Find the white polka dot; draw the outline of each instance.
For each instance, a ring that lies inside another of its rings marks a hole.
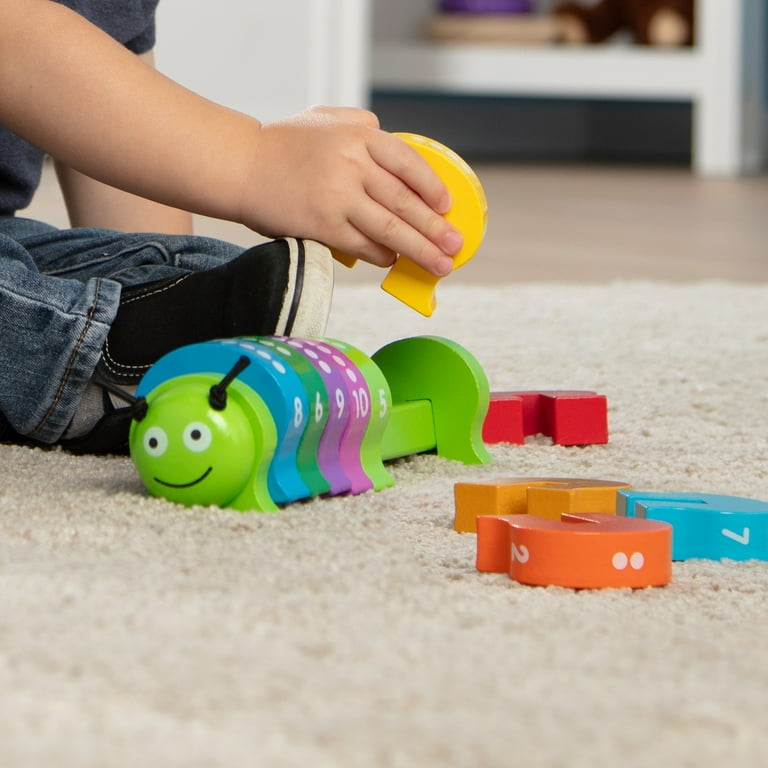
[[[316,344],[317,348],[321,350],[324,353],[328,355],[332,355],[333,351],[333,350],[321,344]]]
[[[617,570],[623,570],[627,567],[628,563],[628,558],[626,554],[622,552],[618,552],[613,555],[612,562],[613,567]]]
[[[293,356],[293,352],[291,350],[284,347],[275,348],[277,352],[285,357],[290,358]]]
[[[275,347],[275,343],[271,340],[262,338],[260,341],[261,344],[268,347],[273,348]]]
[[[272,359],[272,357],[268,351],[264,350],[257,350],[257,355],[261,358],[268,361]]]
[[[343,368],[347,367],[346,366],[346,363],[344,359],[337,355],[333,355],[332,358],[337,365]]]
[[[281,374],[285,374],[286,372],[286,368],[280,361],[274,360],[272,362],[273,367]]]
[[[307,356],[314,360],[318,360],[319,356],[313,350],[309,349],[305,349],[304,351]]]
[[[324,361],[320,361],[319,364],[320,368],[327,374],[331,374],[332,370],[330,366]]]
[[[348,378],[349,378],[352,383],[357,383],[357,377],[355,373],[352,369],[346,369],[346,373]]]
[[[287,343],[291,346],[297,349],[302,349],[303,347],[302,343],[298,341],[294,340],[289,340]]]
[[[636,552],[631,555],[630,562],[632,568],[636,570],[642,569],[644,565],[644,556],[641,552]]]

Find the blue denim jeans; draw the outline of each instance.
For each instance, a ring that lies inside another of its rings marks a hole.
[[[204,237],[122,233],[96,229],[58,229],[44,223],[19,217],[0,217],[0,414],[18,434],[49,444],[59,440],[70,422],[98,362],[106,338],[118,308],[122,286],[130,286],[215,267],[240,255],[244,248],[225,242]]]

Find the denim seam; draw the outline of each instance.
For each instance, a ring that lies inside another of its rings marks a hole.
[[[52,403],[46,414],[40,423],[31,433],[29,437],[33,437],[43,429],[57,408],[74,366],[75,361],[83,344],[85,338],[92,326],[100,295],[101,282],[101,278],[96,278],[94,298],[83,329],[69,357],[65,371]]]
[[[174,255],[160,242],[152,240],[148,240],[132,246],[126,247],[114,253],[107,251],[99,254],[86,261],[82,261],[74,264],[63,267],[44,269],[40,269],[40,273],[49,276],[63,276],[71,272],[80,271],[85,268],[90,268],[106,262],[112,261],[117,258],[129,256],[133,254],[139,253],[147,248],[153,248],[160,252],[165,259],[166,264],[173,260],[175,265],[175,261],[178,254]]]

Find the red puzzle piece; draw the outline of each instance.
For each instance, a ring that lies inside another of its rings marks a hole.
[[[578,445],[608,443],[607,398],[591,391],[509,391],[492,393],[483,429],[483,438],[486,443],[492,444],[503,442],[522,444],[525,436],[541,434],[551,437],[554,443],[560,445]]]

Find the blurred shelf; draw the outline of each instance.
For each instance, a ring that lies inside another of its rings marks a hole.
[[[626,45],[612,45],[575,48],[474,43],[422,42],[381,43],[374,47],[372,58],[372,85],[377,89],[407,91],[432,91],[495,95],[626,98],[641,98],[651,100],[691,100],[701,91],[701,56],[697,49],[650,49]]]
[[[386,29],[378,36],[374,28],[371,52],[371,87],[381,91],[460,94],[508,97],[512,96],[691,102],[693,107],[692,152],[694,169],[703,175],[729,176],[756,170],[762,166],[766,155],[765,57],[766,0],[696,0],[696,47],[674,49],[612,44],[576,48],[553,45],[513,45],[485,42],[455,42],[427,40],[420,34],[432,0],[400,0],[377,18]]]

